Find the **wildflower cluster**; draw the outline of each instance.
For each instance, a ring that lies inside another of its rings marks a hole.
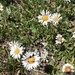
[[[38,16],[39,22],[40,22],[44,25],[48,25],[48,22],[53,22],[55,25],[58,24],[59,20],[62,19],[61,15],[58,13],[56,13],[50,14],[50,12],[46,10],[46,13],[43,9],[42,12],[39,13],[42,14]]]
[[[20,60],[20,58],[24,67],[26,67],[27,70],[31,70],[37,68],[37,66],[39,66],[39,63],[40,63],[40,57],[44,61],[46,60],[46,57],[47,57],[48,53],[45,48],[43,49],[43,51],[40,51],[41,54],[41,56],[39,55],[39,53],[36,48],[34,52],[28,51],[24,53],[25,48],[21,46],[21,44],[19,44],[18,42],[12,41],[7,43],[9,45],[9,50],[10,50],[10,56],[12,56],[14,59]],[[44,45],[44,48],[47,45],[47,43],[42,42],[42,44]],[[25,54],[23,55],[23,53]],[[21,59],[21,57],[23,58]],[[23,57],[22,56],[23,56]]]
[[[0,39],[1,44],[0,45],[4,51],[0,52],[1,53],[3,52],[7,58],[7,60],[4,60],[3,63],[5,67],[7,68],[7,66],[5,66],[5,64],[9,66],[8,69],[11,68],[9,69],[13,70],[13,73],[11,72],[12,75],[26,74],[26,72],[24,73],[22,72],[26,71],[28,72],[27,75],[31,75],[30,71],[31,72],[36,71],[35,68],[38,71],[42,70],[43,72],[49,73],[52,75],[58,74],[59,73],[61,75],[61,73],[65,73],[65,75],[69,74],[73,75],[75,68],[75,32],[74,21],[75,17],[74,12],[75,10],[73,9],[74,5],[71,5],[71,0],[63,0],[51,1],[53,0],[47,1],[36,1],[30,0],[32,1],[22,1],[20,0],[20,2],[18,1],[10,2],[10,5],[5,4],[5,6],[3,6],[0,2],[0,19],[1,23],[0,23],[1,35]],[[42,6],[42,3],[45,4],[45,6]],[[51,68],[50,66],[52,66],[52,70]],[[27,2],[26,3],[26,4],[23,3]],[[6,45],[3,44],[7,43],[6,44]],[[7,54],[4,53],[8,52],[7,53]],[[48,70],[50,71],[48,72],[47,70]],[[70,8],[68,7],[71,6]],[[1,67],[0,69],[2,70]],[[51,6],[50,4],[51,2]],[[33,10],[34,8],[34,12]],[[48,64],[48,68],[47,67]],[[44,75],[43,73],[42,75]]]
[[[37,67],[39,65],[40,59],[39,53],[38,55],[36,52],[25,52],[27,53],[23,56],[22,61],[22,62],[25,68],[26,66],[27,70],[30,70]],[[19,43],[14,41],[15,42],[9,42],[8,45],[9,43],[10,55],[15,59],[20,59],[21,58],[21,54],[22,56],[24,51],[24,47],[22,47]]]

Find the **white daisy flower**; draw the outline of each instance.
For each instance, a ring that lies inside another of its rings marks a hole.
[[[0,11],[3,11],[3,6],[0,2]]]
[[[55,40],[56,44],[60,44],[64,42],[65,40],[62,36],[61,34],[57,34],[56,38],[56,42]]]
[[[53,23],[56,25],[57,23],[58,25],[59,20],[62,19],[61,15],[59,13],[55,13],[53,14],[52,14],[51,18]]]
[[[14,59],[16,59],[20,58],[20,55],[22,55],[23,51],[24,48],[20,46],[22,45],[18,44],[18,42],[14,42],[16,41],[12,42],[7,43],[9,44],[10,54]]]
[[[75,40],[75,32],[74,30],[72,38],[74,38]]]
[[[43,9],[42,12],[39,13],[42,14],[38,16],[39,22],[43,24],[43,25],[47,25],[48,22],[51,22],[51,17],[50,19],[51,15],[50,12],[46,10],[46,13]]]
[[[22,61],[23,66],[26,67],[27,70],[30,70],[36,68],[39,64],[40,60],[40,56],[35,52],[25,52],[27,53],[23,56]]]
[[[68,64],[63,65],[62,70],[62,72],[68,72],[66,73],[70,72],[68,73],[73,72],[74,72],[74,68],[71,64],[67,63]]]

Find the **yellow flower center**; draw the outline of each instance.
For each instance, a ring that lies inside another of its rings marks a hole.
[[[61,42],[62,42],[62,38],[60,36],[57,40]]]
[[[57,15],[55,18],[54,16],[54,21],[58,21],[59,17]]]
[[[35,59],[34,57],[30,57],[29,59],[28,57],[28,61],[30,64],[34,63]]]
[[[47,21],[48,19],[48,15],[43,15],[42,18],[43,21]]]
[[[65,71],[67,72],[71,72],[71,68],[70,67],[66,67]]]
[[[17,47],[14,52],[15,54],[19,54],[20,52],[20,51]]]
[[[0,5],[0,9],[2,9],[2,5]]]

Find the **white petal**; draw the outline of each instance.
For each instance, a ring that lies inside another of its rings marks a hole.
[[[39,22],[43,23],[43,20],[39,20]]]
[[[42,16],[40,15],[39,14],[38,19],[42,19]]]
[[[56,44],[61,44],[61,41],[60,43],[57,39],[56,42],[55,40]]]
[[[49,15],[49,11],[46,10],[46,15]]]
[[[41,24],[46,25],[47,25],[47,21],[45,21]]]
[[[43,9],[41,13],[40,11],[41,15],[45,15],[45,11]]]

